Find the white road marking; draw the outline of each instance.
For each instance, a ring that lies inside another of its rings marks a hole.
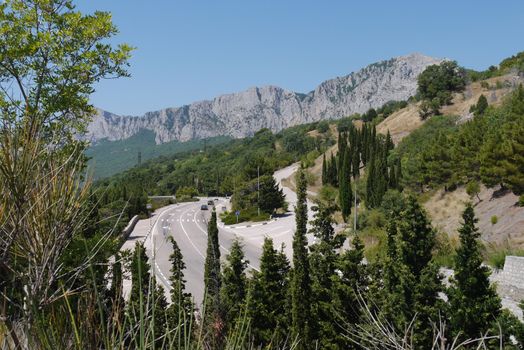
[[[198,224],[195,225],[204,233],[206,237],[208,236],[207,231],[206,231]],[[220,244],[219,243],[220,248],[221,248],[229,254],[230,252],[229,250]],[[254,265],[249,264],[247,265],[258,272],[260,272],[260,270],[253,266]],[[195,211],[194,219],[196,220],[196,213]]]
[[[201,257],[205,259],[205,257],[200,251],[190,238],[189,235],[186,230],[183,224],[181,219],[181,226],[183,231],[190,243]]]

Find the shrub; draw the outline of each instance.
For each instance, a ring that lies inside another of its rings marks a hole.
[[[319,133],[324,133],[328,131],[329,129],[329,123],[326,121],[320,121],[317,126],[317,131],[321,132]]]
[[[494,225],[498,223],[498,217],[495,215],[491,217],[491,224]]]
[[[198,195],[198,191],[193,187],[181,187],[177,190],[176,195],[177,201],[181,202],[182,201],[188,201],[197,196]]]
[[[472,197],[476,196],[479,201],[480,201],[479,195],[480,191],[480,186],[478,182],[479,181],[472,180],[474,181],[470,181],[466,186],[466,191],[469,196]]]
[[[241,210],[238,219],[238,223],[249,221],[255,222],[268,220],[270,217],[270,215],[261,211],[259,216],[258,214],[258,210],[255,206],[244,210]],[[224,224],[228,225],[237,224],[237,218],[234,210],[229,212],[226,212],[220,215],[221,218]]]

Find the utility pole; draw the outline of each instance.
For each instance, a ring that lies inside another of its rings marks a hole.
[[[260,189],[259,172],[259,166],[257,166],[257,194],[258,198],[257,202],[258,208],[258,216],[260,216]]]

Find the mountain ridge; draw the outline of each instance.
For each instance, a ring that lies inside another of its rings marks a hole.
[[[126,139],[145,129],[155,132],[155,142],[159,144],[172,141],[186,141],[218,136],[228,136],[236,138],[250,136],[262,128],[267,128],[275,132],[291,126],[326,119],[336,119],[355,113],[362,113],[371,108],[376,108],[391,100],[405,100],[416,93],[418,75],[429,65],[441,63],[443,59],[435,58],[418,53],[411,54],[373,63],[355,72],[321,82],[316,88],[307,93],[296,92],[273,85],[255,86],[239,92],[220,95],[210,100],[203,100],[177,107],[171,107],[145,113],[141,116],[120,116],[100,109],[89,125],[86,137],[94,143],[103,139],[114,141]]]

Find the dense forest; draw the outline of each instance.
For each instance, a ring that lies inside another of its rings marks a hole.
[[[178,153],[148,161],[119,175],[98,181],[95,185],[101,208],[108,211],[115,209],[114,215],[120,209],[125,206],[128,219],[136,214],[146,214],[147,195],[176,195],[179,200],[190,200],[195,196],[233,196],[233,209],[242,211],[240,220],[254,220],[266,218],[276,210],[285,206],[284,200],[278,189],[272,176],[274,171],[297,161],[310,163],[336,141],[330,129],[323,129],[322,123],[313,123],[287,129],[274,135],[269,129],[261,129],[252,137],[236,140],[232,140],[216,145],[211,145],[204,149]],[[256,194],[259,179],[261,194],[259,204]],[[262,215],[258,217],[257,208],[260,204]]]

